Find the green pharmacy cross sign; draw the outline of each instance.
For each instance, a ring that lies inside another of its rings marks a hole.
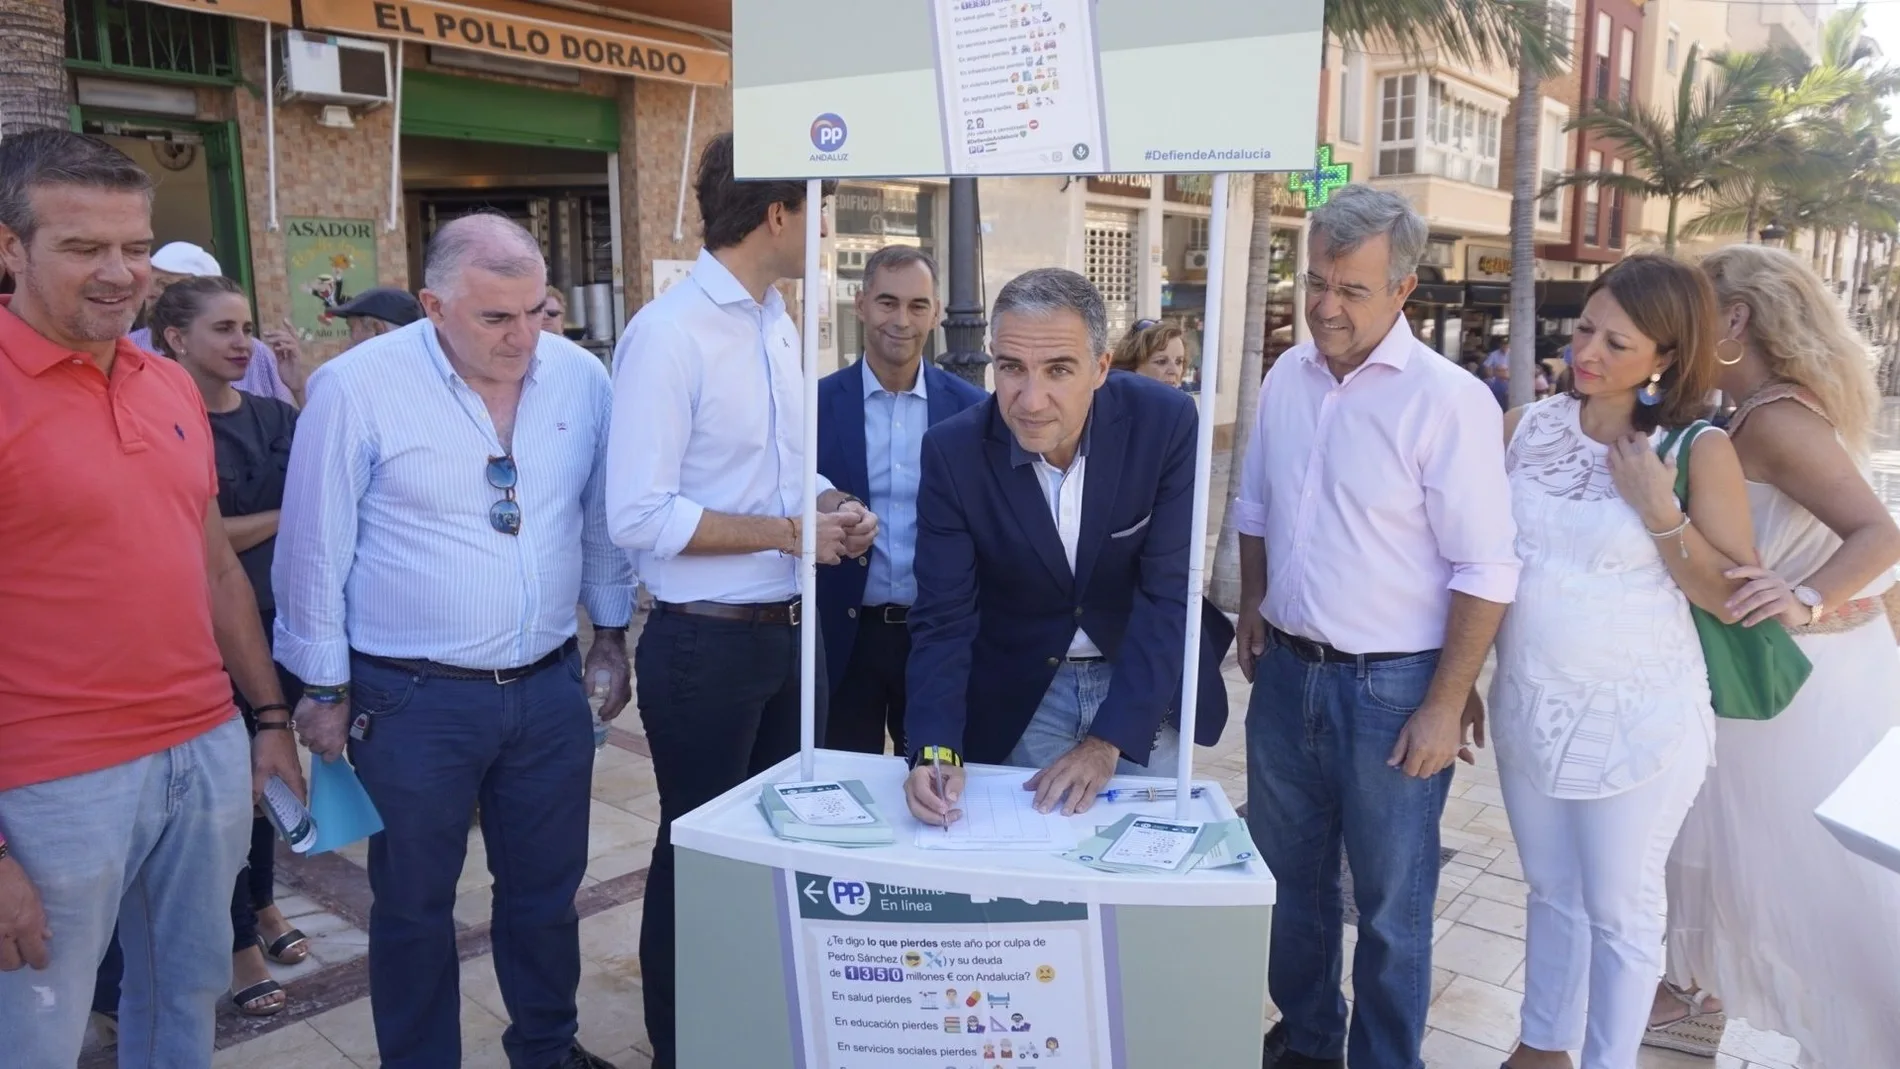
[[[1290,176],[1289,187],[1294,193],[1303,195],[1306,208],[1310,210],[1318,208],[1328,203],[1334,191],[1350,183],[1351,165],[1344,163],[1333,163],[1333,146],[1325,144],[1318,147],[1315,166],[1311,171],[1296,173]]]

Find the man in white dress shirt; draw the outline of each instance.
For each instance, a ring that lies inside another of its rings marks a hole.
[[[1240,668],[1255,685],[1247,717],[1250,828],[1278,882],[1268,986],[1283,1019],[1268,1035],[1263,1064],[1271,1069],[1422,1069],[1420,1050],[1431,993],[1433,909],[1439,873],[1439,825],[1467,715],[1483,713],[1467,701],[1515,589],[1519,569],[1502,446],[1502,413],[1482,383],[1416,340],[1402,311],[1428,238],[1427,224],[1400,195],[1353,185],[1312,215],[1310,270],[1301,283],[1312,340],[1284,353],[1262,384],[1257,427],[1235,491],[1244,588],[1238,629]],[[1359,920],[1350,1034],[1342,991],[1341,843],[1350,861]]]
[[[643,308],[629,325],[616,350],[607,509],[613,540],[633,552],[636,569],[656,602],[634,652],[638,701],[658,780],[662,819],[648,878],[640,948],[647,1027],[657,1069],[676,1065],[672,821],[797,751],[799,739],[800,653],[797,565],[803,531],[803,382],[799,338],[775,283],[802,274],[809,206],[803,182],[737,182],[732,173],[732,139],[728,133],[707,146],[695,184],[706,242],[689,278]],[[876,536],[876,519],[861,502],[820,478],[818,560],[826,565],[867,552]],[[816,665],[822,739],[825,667]]]
[[[512,1069],[606,1066],[576,1043],[580,960],[575,897],[586,867],[593,748],[590,708],[581,680],[605,676],[604,718],[613,718],[630,700],[625,637],[633,600],[629,561],[608,537],[604,508],[605,453],[612,390],[599,361],[572,343],[540,330],[546,267],[533,236],[502,216],[478,214],[445,225],[429,243],[421,301],[428,318],[363,343],[315,373],[288,471],[273,579],[278,598],[276,658],[308,684],[296,718],[313,753],[331,759],[346,748],[386,827],[369,845],[371,1007],[383,1066],[451,1069],[461,1064],[454,904],[476,803],[494,882],[493,937],[497,974],[512,1021],[502,1040]],[[577,602],[586,608],[596,636],[584,666],[577,648]]]

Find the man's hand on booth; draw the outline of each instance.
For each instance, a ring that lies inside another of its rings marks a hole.
[[[956,805],[963,793],[965,781],[965,769],[960,765],[920,763],[910,773],[905,784],[905,793],[911,813],[920,821],[929,825],[947,827],[963,815]],[[936,783],[941,775],[942,795],[938,794]]]
[[[1052,812],[1059,804],[1064,815],[1087,812],[1114,775],[1122,754],[1116,745],[1091,735],[1025,782],[1024,790],[1035,790],[1034,809],[1044,813]]]

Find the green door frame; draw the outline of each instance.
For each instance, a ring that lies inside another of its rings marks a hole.
[[[170,129],[198,135],[203,140],[211,202],[210,207],[214,239],[220,250],[231,249],[229,255],[219,255],[220,264],[247,294],[256,310],[248,216],[239,129],[236,121],[197,121],[80,106],[73,107],[74,129],[82,129],[85,122],[121,123]]]

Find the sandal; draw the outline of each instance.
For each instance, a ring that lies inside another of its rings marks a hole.
[[[269,961],[288,966],[300,964],[308,958],[308,937],[294,926],[275,940],[267,943],[261,933],[257,938],[258,944]]]
[[[287,1006],[287,995],[281,985],[274,980],[264,980],[231,995],[233,1003],[242,1015],[254,1018],[270,1017],[280,1012]]]
[[[1712,1059],[1717,1055],[1726,1025],[1726,1014],[1722,1011],[1708,1012],[1704,1008],[1710,996],[1705,992],[1685,992],[1671,984],[1664,984],[1667,992],[1684,1006],[1686,1012],[1684,1016],[1671,1021],[1649,1026],[1642,1041],[1643,1045]]]

